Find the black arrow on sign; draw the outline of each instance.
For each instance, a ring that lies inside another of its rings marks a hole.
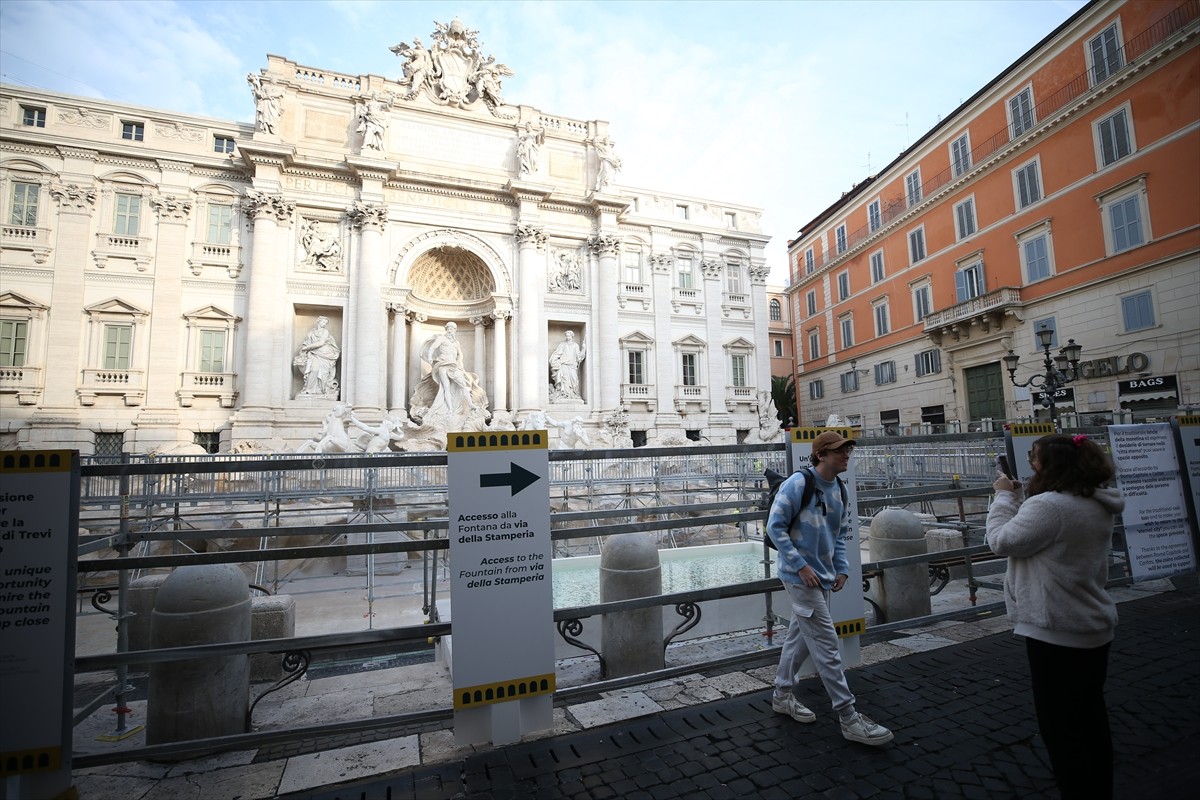
[[[538,476],[510,461],[510,473],[480,474],[480,487],[510,486],[512,497],[538,480]]]

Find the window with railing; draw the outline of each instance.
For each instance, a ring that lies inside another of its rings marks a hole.
[[[984,277],[984,266],[982,261],[976,261],[957,270],[955,274],[955,281],[957,300],[960,303],[979,297],[986,293],[986,285]]]
[[[951,142],[951,159],[953,168],[954,176],[958,177],[964,174],[970,170],[972,165],[970,148],[969,136],[966,132]]]
[[[846,225],[844,224],[836,227],[836,243],[837,253],[843,253],[847,248],[847,236]]]
[[[113,229],[114,234],[126,236],[137,236],[140,222],[141,196],[131,194],[117,193],[115,197],[115,205]]]
[[[36,183],[13,181],[12,201],[10,207],[10,224],[15,226],[36,227],[38,218],[38,204],[41,186]]]
[[[868,205],[868,230],[873,233],[882,227],[882,217],[880,200],[876,199]]]
[[[1120,43],[1117,23],[1115,22],[1099,34],[1088,41],[1087,49],[1088,59],[1091,66],[1090,72],[1093,86],[1105,81],[1124,66],[1123,52]]]
[[[905,179],[907,206],[911,208],[921,202],[922,198],[922,186],[920,168],[907,175]]]
[[[29,322],[23,320],[0,319],[0,367],[23,367],[26,363],[28,348]]]
[[[1008,101],[1008,113],[1012,138],[1016,139],[1034,127],[1034,107],[1032,97],[1032,87],[1027,87]]]

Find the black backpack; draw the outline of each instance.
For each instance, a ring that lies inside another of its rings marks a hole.
[[[785,480],[785,476],[767,467],[764,471],[764,476],[768,484],[768,491],[764,503],[764,508],[769,512],[780,487]],[[804,473],[805,479],[800,509],[801,511],[811,502],[816,489],[812,467],[803,467],[799,471]],[[843,507],[848,503],[848,495],[845,485],[840,476],[834,476],[840,490]],[[775,542],[769,535],[764,533],[764,540],[771,549],[777,549]]]

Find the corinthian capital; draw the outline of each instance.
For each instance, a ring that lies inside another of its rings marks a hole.
[[[705,277],[709,279],[717,279],[720,277],[722,266],[721,262],[711,259],[706,259],[701,262],[701,268]]]
[[[770,268],[763,264],[749,266],[748,271],[752,284],[765,284],[769,278]]]
[[[650,255],[649,262],[654,273],[659,274],[669,274],[674,264],[675,259],[673,255],[669,253],[659,253]]]
[[[273,215],[277,222],[286,223],[290,221],[295,211],[295,203],[284,200],[281,195],[275,195],[256,190],[252,190],[247,193],[245,200],[245,206],[251,217],[255,219]]]
[[[533,244],[539,249],[545,248],[548,238],[543,228],[523,223],[518,223],[516,227],[515,236],[519,246],[527,244]]]
[[[193,203],[191,199],[177,197],[173,195],[154,195],[149,198],[149,203],[157,213],[160,220],[166,221],[183,222],[189,217],[193,207]]]
[[[616,257],[620,251],[620,240],[616,237],[606,234],[591,237],[588,241],[588,246],[596,256],[601,256]]]
[[[362,201],[355,201],[354,205],[347,211],[348,216],[353,227],[360,230],[369,229],[382,230],[388,220],[388,210],[386,206],[369,204]]]
[[[54,184],[49,189],[50,195],[59,205],[61,210],[78,212],[89,213],[95,205],[97,192],[94,187],[82,187],[76,184]]]

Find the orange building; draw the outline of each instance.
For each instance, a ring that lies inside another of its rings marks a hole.
[[[807,223],[789,246],[791,308],[797,357],[797,392],[803,424],[824,422],[831,413],[871,431],[906,432],[984,427],[991,421],[1048,416],[1038,378],[1027,388],[1014,385],[1003,361],[1009,350],[1020,359],[1014,375],[1018,384],[1046,372],[1037,330],[1052,329],[1051,356],[1072,340],[1083,347],[1074,381],[1053,393],[1057,410],[1066,423],[1159,418],[1200,406],[1200,34],[1200,1],[1101,1],[1087,5],[880,171]]]
[[[769,313],[768,320],[768,332],[770,352],[770,373],[772,377],[785,377],[793,374],[794,369],[792,320],[786,290],[776,287],[767,286],[766,290]]]

